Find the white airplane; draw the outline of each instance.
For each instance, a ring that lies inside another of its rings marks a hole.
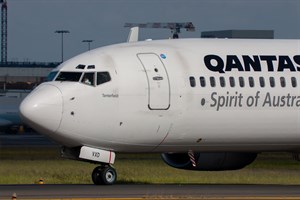
[[[280,151],[298,153],[300,149],[300,50],[300,41],[294,40],[191,39],[177,39],[123,43],[99,48],[79,55],[63,63],[50,73],[50,81],[40,85],[24,99],[20,107],[21,116],[25,122],[39,132],[62,144],[62,156],[68,158],[100,164],[92,173],[92,179],[95,184],[114,184],[117,178],[116,170],[112,166],[115,159],[115,153],[124,152],[160,152],[165,163],[175,168],[191,170],[230,170],[241,169],[254,161],[258,152]]]

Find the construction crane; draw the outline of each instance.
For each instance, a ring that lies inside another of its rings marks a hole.
[[[7,1],[5,0],[0,0],[1,5],[2,3],[1,10],[1,61],[2,63],[6,63],[7,61]]]
[[[173,34],[172,37],[174,39],[178,39],[179,37],[180,29],[186,29],[186,31],[195,31],[195,27],[192,22],[178,23],[174,22],[176,23],[125,23],[124,27],[130,27],[149,28],[165,28],[170,29]]]

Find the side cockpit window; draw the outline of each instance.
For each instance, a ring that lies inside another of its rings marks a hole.
[[[110,74],[107,72],[87,72],[86,74],[85,72],[81,81],[83,83],[88,85],[95,86],[95,81],[96,83],[96,85],[100,85],[104,83],[109,82],[111,79]],[[95,76],[96,74],[96,78]]]
[[[80,80],[82,73],[80,72],[60,72],[60,73],[55,80],[56,81],[65,81],[78,82]]]
[[[110,74],[107,72],[97,72],[97,85],[99,85],[110,81],[111,79]]]
[[[84,74],[82,79],[81,82],[88,85],[94,86],[94,72],[88,72]]]

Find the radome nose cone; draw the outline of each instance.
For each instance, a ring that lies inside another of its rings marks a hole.
[[[55,132],[59,127],[62,118],[63,102],[61,91],[56,87],[52,85],[47,84],[43,84],[38,87],[23,100],[20,106],[20,114],[23,121],[30,126],[38,131],[46,131]]]

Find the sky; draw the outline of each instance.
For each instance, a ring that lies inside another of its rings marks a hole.
[[[8,61],[51,62],[56,62],[61,60],[61,35],[54,32],[57,30],[67,30],[71,33],[64,35],[64,56],[65,60],[88,50],[88,45],[81,40],[95,40],[91,44],[91,49],[103,46],[117,43],[126,42],[129,31],[129,28],[123,28],[126,22],[144,23],[149,22],[193,22],[196,28],[196,32],[187,32],[183,31],[180,37],[185,38],[191,38],[200,37],[201,31],[207,31],[237,29],[270,30],[275,30],[275,38],[280,39],[300,39],[300,0],[7,0],[8,4]],[[171,31],[162,29],[142,29],[140,32],[140,40],[150,39],[164,39],[171,36]]]

